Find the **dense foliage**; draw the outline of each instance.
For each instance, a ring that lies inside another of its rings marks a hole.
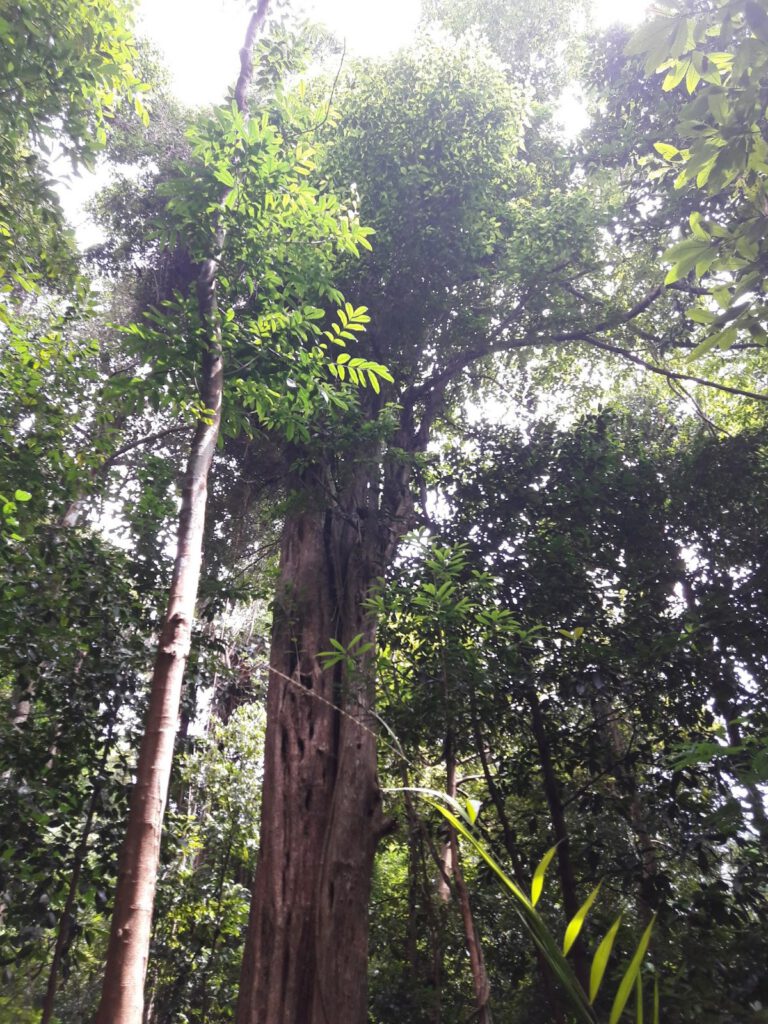
[[[133,38],[131,7],[117,0],[0,3],[0,700],[0,1022],[91,1021],[98,1002],[127,803],[146,712],[153,643],[171,573],[174,525],[189,434],[213,415],[200,398],[200,358],[209,343],[196,292],[199,268],[216,247],[216,329],[224,359],[222,428],[210,488],[203,572],[182,705],[157,890],[144,1013],[147,1024],[234,1021],[243,945],[260,925],[248,898],[257,872],[262,781],[279,733],[273,709],[314,702],[335,715],[328,735],[292,738],[295,760],[343,735],[376,736],[385,814],[371,887],[368,1016],[371,1024],[615,1020],[610,1008],[643,933],[651,939],[623,1014],[681,1024],[768,1021],[768,714],[767,389],[764,283],[767,146],[768,14],[763,3],[739,0],[676,1],[637,31],[596,30],[583,3],[424,2],[419,41],[389,59],[338,63],[339,47],[325,30],[292,24],[282,5],[255,51],[248,120],[230,98],[212,111],[186,111],[170,94],[161,59]],[[81,254],[56,195],[62,165],[105,167],[112,182],[91,204],[105,241]],[[537,916],[558,938],[590,897],[582,928],[569,934],[566,978],[509,887],[532,892]],[[592,121],[577,139],[557,129],[563,88],[584,94]],[[282,918],[312,950],[335,945],[292,906]],[[334,768],[310,780],[300,822]],[[459,811],[469,842],[429,802]],[[326,847],[294,851],[325,867]],[[349,790],[336,790],[332,806],[349,809]],[[314,605],[327,632],[311,636]]]

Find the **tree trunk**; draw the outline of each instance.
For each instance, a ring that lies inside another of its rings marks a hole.
[[[73,864],[64,908],[59,918],[57,936],[49,972],[45,995],[41,1012],[40,1024],[49,1024],[53,1019],[60,968],[71,942],[80,878],[87,854],[89,841],[99,799],[102,789],[102,777],[112,745],[112,725],[110,725],[106,743],[97,769],[82,831],[80,841],[74,855]]]
[[[570,855],[569,838],[559,783],[555,769],[544,717],[535,689],[532,685],[526,685],[525,692],[532,714],[531,725],[539,754],[543,786],[550,814],[554,836],[557,843],[557,863],[564,908],[569,922],[574,917],[579,908],[575,877]],[[586,951],[580,936],[573,944],[573,954],[574,970],[584,991],[588,991],[588,972]]]
[[[367,909],[375,848],[386,829],[376,771],[376,738],[372,729],[374,620],[363,605],[382,568],[382,548],[367,478],[327,509],[318,497],[333,485],[320,480],[307,507],[287,519],[284,529],[270,664],[260,851],[236,1019],[241,1024],[362,1024],[366,1020],[368,928]],[[350,653],[327,668],[319,652],[330,650],[332,637]],[[300,487],[304,493],[313,486],[305,478]]]
[[[468,891],[461,867],[457,835],[453,828],[449,826],[449,843],[451,852],[450,867],[454,881],[458,903],[464,928],[467,951],[469,955],[476,1009],[474,1017],[480,1024],[493,1024],[490,1006],[490,985],[485,966],[482,948],[475,924]],[[447,795],[456,800],[457,793],[456,763],[452,737],[449,733],[446,742]]]
[[[145,732],[141,743],[130,804],[126,835],[121,853],[103,989],[95,1024],[140,1024],[143,1016],[143,991],[146,974],[163,818],[167,799],[183,677],[190,648],[192,626],[201,566],[208,477],[218,439],[223,389],[223,364],[217,302],[217,257],[226,240],[222,222],[218,222],[214,255],[201,263],[196,285],[200,321],[208,331],[207,346],[202,359],[199,390],[203,407],[212,411],[210,420],[197,422],[183,483],[176,554],[168,604],[155,660]],[[246,90],[252,78],[252,46],[266,16],[269,0],[261,0],[249,21],[234,98],[242,113],[247,115]],[[230,190],[222,194],[222,204]]]
[[[374,648],[377,622],[365,603],[394,555],[399,540],[412,525],[411,460],[400,457],[403,450],[414,453],[425,449],[435,409],[428,406],[418,429],[414,429],[412,405],[404,400],[392,445],[396,455],[382,460],[373,448],[350,463],[320,465],[297,476],[294,489],[304,503],[284,523],[270,657],[260,849],[244,955],[236,1017],[237,1024],[366,1024],[367,1010],[368,904],[376,845],[391,826],[383,817],[376,767]],[[351,654],[331,666],[319,653],[330,650],[332,638]]]
[[[196,429],[183,486],[178,533],[178,544],[170,595],[155,662],[145,731],[140,747],[125,839],[121,854],[103,990],[96,1024],[140,1024],[143,1011],[143,995],[163,819],[168,790],[183,676],[190,647],[192,625],[201,565],[208,474],[214,453],[220,418],[222,377],[221,358],[210,352],[205,359],[203,402],[216,412],[210,425],[200,422]]]
[[[402,775],[408,832],[408,915],[406,925],[406,959],[410,969],[412,991],[424,990],[431,993],[428,1009],[430,1024],[440,1024],[442,1018],[443,932],[433,906],[433,888],[427,865],[427,850],[431,846],[423,821],[416,812],[409,789],[411,783],[404,767]],[[420,926],[424,927],[429,943],[430,955],[428,960],[419,953],[418,942]]]
[[[484,778],[501,826],[504,846],[510,858],[512,869],[512,876],[522,890],[526,890],[530,882],[521,858],[517,837],[507,814],[504,797],[491,771],[480,724],[475,693],[470,691],[470,702],[475,749],[481,763]],[[545,997],[549,1006],[553,1024],[564,1024],[566,1016],[554,973],[539,948],[536,949],[537,965],[542,982]]]
[[[642,800],[638,781],[631,766],[626,762],[630,753],[631,744],[621,727],[616,706],[612,706],[606,698],[598,697],[594,699],[595,713],[595,728],[598,735],[606,738],[609,752],[615,766],[613,772],[625,805],[628,824],[634,833],[639,863],[639,874],[637,888],[638,915],[644,925],[648,925],[657,909],[656,881],[659,869],[649,823],[649,813]]]

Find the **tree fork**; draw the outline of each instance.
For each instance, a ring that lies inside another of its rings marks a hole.
[[[190,650],[192,625],[201,569],[208,478],[219,434],[223,388],[223,362],[217,303],[217,257],[227,237],[220,217],[215,235],[215,253],[200,264],[196,289],[201,326],[208,332],[201,365],[200,398],[211,418],[198,420],[187,461],[177,533],[177,548],[167,609],[161,631],[152,678],[146,725],[137,760],[136,779],[131,795],[126,833],[119,861],[118,879],[101,1000],[95,1024],[142,1024],[144,993],[163,819],[168,792],[184,671]],[[241,68],[235,91],[237,106],[247,118],[247,92],[253,73],[251,49],[267,14],[270,0],[260,0],[250,19],[240,57]],[[221,194],[221,204],[227,198],[230,188]]]

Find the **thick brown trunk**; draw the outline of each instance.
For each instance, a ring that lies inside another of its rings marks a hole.
[[[381,568],[374,516],[365,517],[366,493],[327,509],[320,500],[285,523],[271,652],[260,850],[237,1014],[237,1024],[361,1024],[366,1020],[368,927],[367,910],[375,848],[385,828],[376,771],[376,739],[372,729],[372,650],[325,668],[319,652],[330,650],[332,637],[347,649],[375,643],[375,624],[362,605]]]
[[[140,1024],[143,1016],[144,991],[164,811],[167,799],[183,677],[190,646],[193,619],[201,566],[208,477],[218,439],[223,389],[223,367],[217,305],[217,257],[224,244],[224,229],[220,222],[216,234],[216,253],[201,264],[196,287],[200,320],[208,333],[200,374],[200,397],[205,408],[211,411],[209,422],[198,421],[185,473],[179,517],[176,555],[168,604],[155,660],[145,732],[141,743],[130,804],[126,835],[121,853],[103,989],[95,1024]],[[269,0],[261,0],[249,23],[241,56],[241,71],[234,96],[242,113],[247,113],[245,94],[252,77],[251,51],[258,31],[266,16]]]
[[[368,904],[375,848],[390,824],[384,820],[376,771],[376,737],[373,730],[375,617],[365,608],[372,588],[392,558],[399,540],[412,524],[409,461],[395,457],[380,464],[375,450],[338,468],[339,483],[327,464],[295,481],[304,506],[288,516],[284,525],[273,628],[267,711],[260,853],[255,879],[236,1017],[237,1024],[365,1024],[367,1013]],[[407,405],[393,441],[396,449],[423,450],[428,436],[429,418],[415,431]],[[349,658],[325,668],[320,652],[331,650],[331,639],[352,650]]]

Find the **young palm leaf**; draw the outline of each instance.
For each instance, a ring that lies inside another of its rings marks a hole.
[[[600,943],[593,959],[590,973],[589,1000],[577,979],[566,957],[582,928],[585,920],[600,891],[600,883],[596,886],[567,926],[562,950],[535,906],[542,895],[546,871],[557,850],[557,845],[548,850],[535,870],[532,882],[530,899],[506,873],[472,832],[479,806],[475,801],[468,801],[466,807],[452,797],[431,789],[408,787],[408,791],[420,793],[472,847],[514,897],[514,907],[526,930],[553,973],[561,984],[579,1024],[597,1024],[598,1020],[593,1006],[601,987],[622,917],[618,917]],[[643,1008],[640,969],[649,944],[655,918],[647,927],[622,979],[612,1007],[609,1024],[618,1024],[633,987],[637,987],[637,1007],[635,1024],[643,1024]],[[654,991],[653,1024],[659,1024],[659,1007],[658,984],[656,980]]]
[[[593,904],[601,888],[602,882],[600,882],[592,891],[569,923],[565,933],[563,945],[563,954],[567,955],[581,931],[587,915]]]
[[[636,978],[639,979],[639,974],[643,959],[647,950],[655,921],[655,914],[644,932],[639,944],[622,979],[614,1001],[609,1020],[609,1024],[617,1024],[627,1002]]]
[[[565,991],[580,1024],[595,1024],[596,1018],[570,965],[561,952],[558,944],[542,918],[535,909],[534,904],[506,873],[471,832],[469,817],[463,808],[454,800],[449,801],[457,814],[431,799],[427,801],[445,817],[457,832],[468,842],[514,896],[516,909],[526,929]],[[537,869],[542,884],[545,870],[555,849],[548,851]],[[532,889],[532,897],[538,898],[540,894],[540,884]],[[442,794],[429,794],[445,799]]]
[[[659,1024],[660,1016],[659,1012],[660,1010],[659,985],[657,975],[654,979],[654,989],[653,1012],[653,1024]]]
[[[536,869],[532,880],[531,889],[531,905],[535,907],[540,897],[543,890],[545,874],[548,867],[557,850],[557,844],[546,852]]]
[[[593,959],[590,974],[590,986],[589,999],[590,1003],[594,1003],[600,988],[611,952],[622,918],[621,913],[600,943]]]

